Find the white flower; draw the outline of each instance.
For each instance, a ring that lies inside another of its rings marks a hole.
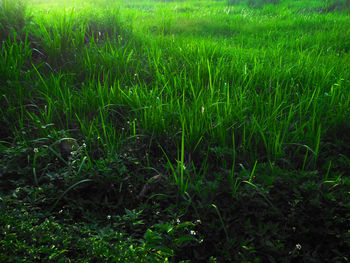
[[[302,246],[298,243],[297,245],[296,243],[296,248],[297,250],[301,250]]]
[[[111,218],[111,216],[109,214],[107,217],[107,220],[110,220]]]
[[[33,151],[34,153],[38,153],[39,152],[38,148],[34,148]]]

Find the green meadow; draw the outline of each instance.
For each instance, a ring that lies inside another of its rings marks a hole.
[[[0,262],[350,262],[350,228],[350,0],[162,0],[51,0],[0,0]]]

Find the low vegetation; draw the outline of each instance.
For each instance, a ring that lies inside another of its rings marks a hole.
[[[48,1],[34,0],[28,1],[2,0],[0,7],[0,262],[316,262],[348,262],[350,239],[349,221],[350,209],[350,76],[349,65],[350,35],[349,1],[291,1],[287,0],[211,1],[100,0]]]

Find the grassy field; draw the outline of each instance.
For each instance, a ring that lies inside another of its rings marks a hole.
[[[6,262],[342,262],[349,262],[350,224],[350,5],[349,0],[253,0],[201,1],[111,0],[31,1],[2,0],[0,6],[0,260]]]

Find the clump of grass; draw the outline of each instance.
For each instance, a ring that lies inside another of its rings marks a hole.
[[[331,12],[336,10],[340,11],[341,10],[349,10],[350,8],[350,1],[348,0],[332,0],[334,1],[329,0],[325,0],[324,3],[324,8],[326,12]]]
[[[29,19],[26,15],[26,6],[25,1],[19,0],[4,0],[0,2],[0,41],[6,40],[8,36],[14,31],[18,33],[23,33],[24,26],[28,23]]]

